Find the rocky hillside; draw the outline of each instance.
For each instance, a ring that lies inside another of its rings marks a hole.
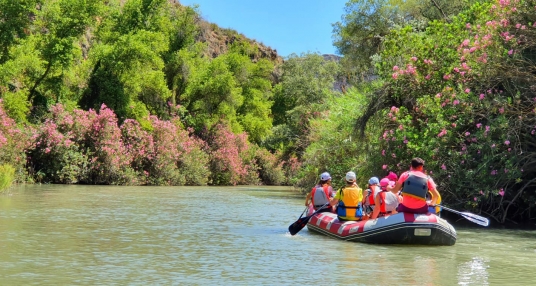
[[[276,50],[254,40],[248,38],[234,30],[221,28],[216,25],[217,24],[210,23],[200,18],[199,22],[200,32],[197,38],[198,41],[208,43],[208,48],[207,55],[213,57],[217,57],[218,55],[226,52],[231,44],[238,41],[245,41],[256,47],[256,51],[250,54],[252,61],[256,61],[260,58],[265,58],[269,59],[277,64],[283,63],[283,58],[279,55],[278,55]]]

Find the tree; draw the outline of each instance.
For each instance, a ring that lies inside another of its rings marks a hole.
[[[474,0],[434,0],[430,1],[424,0],[349,0],[345,7],[345,14],[340,22],[333,24],[333,33],[334,44],[337,48],[339,53],[345,56],[341,62],[344,67],[345,76],[352,82],[363,81],[367,75],[373,74],[372,57],[381,51],[384,37],[389,34],[391,29],[409,24],[416,30],[424,30],[429,21],[442,19],[449,20],[452,16],[469,7],[471,3],[478,2]]]
[[[293,145],[291,153],[296,151],[299,155],[308,144],[307,136],[309,128],[309,120],[316,117],[322,112],[327,111],[324,104],[332,92],[335,80],[339,70],[338,63],[324,60],[321,55],[315,54],[303,54],[299,56],[292,54],[283,65],[283,73],[281,78],[281,82],[275,90],[274,104],[272,108],[272,112],[274,116],[274,124],[278,125],[278,132],[286,133],[286,138],[282,138],[285,142],[268,142],[274,148],[281,143],[288,146]]]
[[[22,0],[18,1],[6,0],[0,0],[0,64],[2,64],[9,59],[9,48],[13,45],[20,39],[24,38],[29,32],[29,28],[32,19],[35,15],[37,2],[36,0]]]

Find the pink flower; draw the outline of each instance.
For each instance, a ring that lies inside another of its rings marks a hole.
[[[465,88],[465,93],[469,93],[470,91],[470,89],[468,87],[466,90]]]
[[[438,98],[442,97],[441,96],[441,93],[437,93],[435,97]],[[535,100],[536,102],[536,99]]]
[[[507,139],[504,143],[505,145],[509,145],[510,143],[509,139],[508,141]]]
[[[503,189],[501,188],[499,192],[497,193],[501,196],[504,196],[505,193]]]
[[[474,201],[477,201],[477,199],[478,198],[474,197]]]
[[[385,156],[385,150],[382,150],[382,156]]]
[[[476,128],[480,128],[483,126],[481,125],[483,124],[479,123],[475,125],[478,127]]]
[[[485,94],[480,94],[479,99],[482,100],[485,98]]]
[[[470,134],[470,132],[465,132],[465,136],[469,136]]]
[[[395,73],[392,74],[392,78],[396,80],[398,78],[399,74],[395,72]]]
[[[497,174],[497,170],[492,170],[491,173],[491,175],[496,175]]]
[[[471,27],[470,23],[466,23],[466,28],[468,29],[472,28]]]
[[[499,113],[502,114],[504,113],[504,108],[502,107],[500,108],[499,109]]]
[[[496,146],[497,145],[493,144],[492,143],[491,148],[495,148]]]
[[[444,80],[449,80],[451,77],[451,75],[449,74],[445,74],[443,77]]]
[[[445,129],[443,129],[437,136],[437,137],[441,137],[447,134],[447,130]]]
[[[513,54],[513,50],[512,49],[508,51],[508,55],[512,55]]]
[[[412,62],[413,61],[417,61],[417,57],[411,57]]]
[[[469,39],[465,39],[462,43],[462,46],[468,46],[470,42],[470,40]]]
[[[382,166],[382,169],[385,169],[383,170],[387,169],[388,165],[383,164],[385,165]]]
[[[396,158],[396,154],[392,153],[392,158]]]
[[[459,104],[459,100],[454,100],[453,103],[453,105],[458,105]]]
[[[446,167],[443,163],[441,166],[441,169],[446,170]]]
[[[399,67],[395,65],[394,67],[393,65],[393,71],[398,71],[399,69]]]
[[[457,125],[456,123],[452,123],[451,126],[455,128]]]

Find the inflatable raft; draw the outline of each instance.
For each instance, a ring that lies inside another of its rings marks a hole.
[[[311,231],[320,233],[343,240],[358,242],[381,244],[404,244],[427,245],[454,245],[456,241],[456,231],[447,221],[431,213],[425,214],[400,213],[383,217],[377,219],[361,221],[339,221],[336,214],[332,213],[325,212],[314,214],[307,224],[307,228]]]

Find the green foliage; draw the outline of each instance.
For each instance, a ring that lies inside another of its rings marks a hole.
[[[341,21],[334,24],[334,43],[340,54],[344,55],[342,62],[345,76],[352,82],[362,81],[372,73],[372,66],[371,59],[383,50],[390,50],[382,46],[385,39],[392,29],[397,29],[402,26],[410,25],[415,30],[424,30],[430,21],[442,19],[449,20],[464,9],[469,7],[471,3],[479,2],[475,0],[436,0],[432,1],[418,0],[401,1],[397,0],[351,0],[346,3],[345,12]]]
[[[366,95],[374,86],[362,86],[361,89],[352,88],[346,93],[338,97],[332,96],[328,102],[327,112],[322,113],[322,116],[311,121],[309,139],[312,143],[307,148],[303,156],[303,167],[298,184],[302,189],[307,189],[316,181],[319,174],[327,170],[332,175],[334,184],[339,185],[345,184],[343,177],[350,169],[358,174],[358,182],[366,182],[372,175],[381,176],[382,172],[379,168],[381,161],[373,161],[371,154],[378,152],[378,140],[380,129],[377,124],[369,124],[365,137],[356,136],[354,131],[355,119],[364,113],[369,100]]]
[[[27,99],[27,95],[28,94],[21,90],[17,92],[8,92],[3,95],[3,106],[8,116],[13,119],[17,122],[27,122],[27,116],[29,113],[31,107]]]
[[[384,168],[402,172],[412,157],[418,156],[425,159],[428,172],[434,177],[446,202],[462,204],[465,208],[481,209],[503,223],[507,216],[523,217],[527,210],[533,208],[533,196],[529,190],[535,186],[534,173],[527,167],[533,165],[535,106],[533,94],[530,90],[534,76],[530,56],[536,45],[536,33],[532,25],[534,1],[518,2],[504,2],[494,5],[487,3],[478,3],[447,22],[432,21],[424,32],[408,26],[393,30],[385,37],[383,49],[374,60],[376,69],[383,83],[381,89],[377,89],[369,107],[376,107],[373,117],[369,118],[367,128],[374,125],[383,127],[377,151],[372,154],[371,161],[384,161]]]
[[[28,15],[35,12],[37,1],[35,0],[22,0],[18,1],[6,0],[1,0],[0,3],[0,65],[4,63],[9,57],[9,48],[13,45],[20,39],[26,37],[30,25],[31,19]]]
[[[305,54],[299,57],[293,53],[282,66],[283,72],[281,81],[275,89],[274,94],[274,104],[272,108],[272,112],[274,117],[274,124],[281,125],[285,125],[286,127],[279,126],[277,132],[284,132],[285,136],[279,136],[277,133],[273,136],[283,139],[283,142],[274,139],[274,137],[268,139],[271,145],[269,148],[273,149],[277,149],[279,144],[290,148],[284,152],[292,153],[297,152],[301,157],[301,152],[307,147],[308,143],[307,135],[309,132],[309,120],[318,117],[322,112],[327,110],[325,103],[327,103],[332,91],[339,70],[337,62],[326,61],[321,55],[315,54]]]
[[[138,157],[131,165],[118,148],[115,161],[95,145],[115,140],[99,133],[101,141],[92,141],[81,135],[88,126],[84,125],[103,110],[116,116],[117,124],[105,125],[114,130],[112,137],[117,138],[117,126],[130,119],[135,119],[140,129],[151,134],[159,131],[152,114],[163,120],[180,118],[175,124],[192,135],[208,140],[216,125],[222,122],[232,133],[241,135],[244,146],[256,146],[277,140],[274,150],[290,148],[291,152],[283,153],[288,162],[284,167],[288,174],[295,174],[299,165],[292,153],[294,146],[305,146],[271,134],[275,130],[287,130],[305,140],[307,125],[302,125],[301,120],[315,117],[301,106],[306,101],[306,108],[314,109],[321,105],[332,86],[337,64],[322,62],[320,56],[310,57],[298,68],[291,67],[278,90],[280,95],[291,100],[290,104],[274,109],[274,86],[278,80],[272,55],[266,56],[261,45],[230,29],[221,29],[212,24],[215,34],[226,38],[227,52],[221,54],[207,53],[211,43],[198,43],[207,28],[195,8],[181,6],[177,1],[157,0],[72,0],[18,1],[0,0],[0,97],[3,103],[3,115],[7,119],[6,144],[1,145],[0,161],[15,166],[17,176],[24,173],[24,166],[28,161],[28,169],[37,181],[65,183],[101,183],[208,184],[213,177],[207,167],[209,159],[205,147],[186,148],[189,156],[178,161],[166,162],[166,154],[153,162],[155,166],[143,180],[137,181],[147,163]],[[219,184],[260,183],[259,176],[270,185],[289,180],[282,177],[281,157],[249,147],[239,154],[244,166],[236,165],[240,177],[212,181]],[[64,130],[54,130],[57,119],[49,114],[58,103],[68,112],[77,114],[80,123],[73,127],[79,142],[47,141],[47,135],[59,133],[66,138],[72,135],[61,133],[72,127],[63,126]],[[47,133],[39,133],[40,146],[29,146],[36,135],[30,124],[47,129]],[[302,69],[306,74],[292,82],[291,69]],[[285,125],[273,129],[273,110],[277,110],[276,118]],[[79,107],[90,112],[84,116]],[[300,88],[293,88],[294,83],[300,83]],[[308,81],[315,87],[306,87]],[[286,108],[294,109],[291,115]]]
[[[9,188],[12,184],[15,179],[15,168],[8,164],[2,164],[4,165],[0,165],[0,192],[2,192]]]

